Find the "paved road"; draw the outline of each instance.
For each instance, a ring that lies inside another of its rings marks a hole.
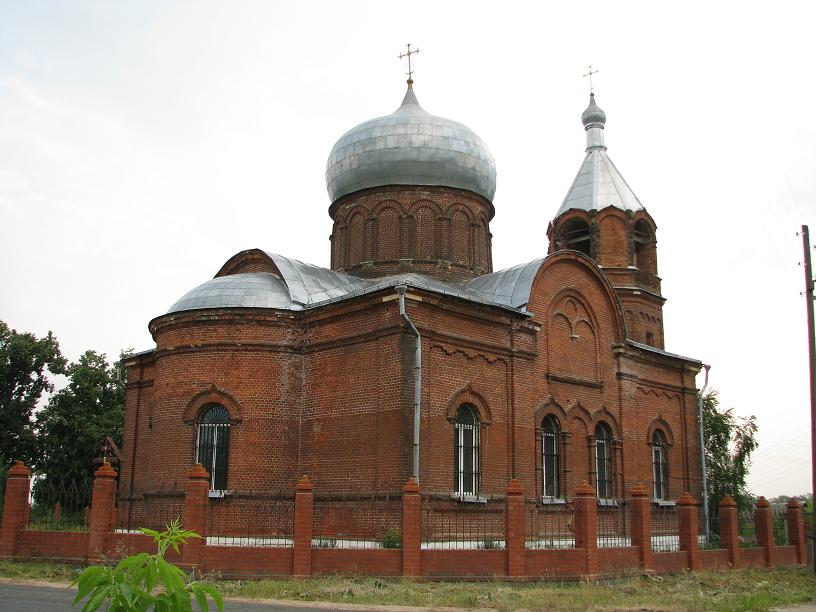
[[[0,610],[11,612],[35,612],[71,610],[77,611],[81,608],[72,608],[71,604],[75,595],[75,590],[59,585],[52,585],[0,582]],[[350,608],[335,608],[323,605],[319,607],[279,604],[252,603],[235,600],[226,600],[225,605],[225,612],[328,612],[332,610],[347,610]],[[354,607],[355,611],[362,611],[363,608]],[[210,609],[215,610],[215,606]]]

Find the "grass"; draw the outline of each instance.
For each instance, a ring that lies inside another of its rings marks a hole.
[[[636,576],[605,583],[581,583],[433,582],[414,582],[402,579],[381,579],[369,577],[332,577],[297,580],[219,581],[218,586],[224,596],[247,598],[431,607],[488,608],[499,610],[531,609],[582,610],[638,609],[657,610],[720,610],[724,611],[765,610],[775,606],[816,601],[816,582],[810,569],[767,569],[682,574],[662,577]],[[70,582],[77,574],[80,568],[50,563],[22,563],[1,561],[0,577]]]

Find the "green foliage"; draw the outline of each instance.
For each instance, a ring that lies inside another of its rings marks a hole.
[[[401,532],[397,529],[391,527],[383,536],[380,543],[383,549],[400,549],[402,546],[402,541]]]
[[[481,549],[496,549],[501,548],[494,538],[490,537],[485,537],[481,543]]]
[[[52,374],[64,373],[67,361],[62,355],[57,341],[50,332],[40,339],[28,332],[19,333],[0,320],[0,455],[9,463],[19,459],[32,466],[36,457],[36,443],[32,418],[32,414],[43,393],[53,391],[53,385],[46,376],[46,370]]]
[[[35,467],[45,475],[34,484],[34,500],[53,504],[53,500],[44,500],[45,491],[54,489],[53,485],[57,483],[72,483],[81,488],[92,482],[94,466],[92,460],[105,436],[111,436],[120,446],[124,419],[124,382],[118,369],[108,364],[105,355],[89,350],[67,367],[68,385],[53,395],[44,409],[37,414],[36,422],[39,457]]]
[[[192,611],[192,597],[201,610],[208,610],[208,596],[213,600],[219,611],[223,612],[223,599],[216,587],[206,582],[191,581],[181,569],[165,560],[164,555],[169,548],[179,552],[179,545],[192,538],[200,538],[198,534],[181,528],[180,522],[177,518],[162,532],[142,528],[142,532],[153,537],[159,551],[153,555],[142,553],[125,558],[114,568],[103,566],[91,566],[84,570],[75,581],[78,591],[73,603],[77,604],[87,598],[82,612],[95,612],[106,602],[110,602],[105,609],[111,612],[153,610],[160,612]]]
[[[706,470],[708,482],[709,502],[712,513],[716,513],[721,499],[727,495],[731,495],[737,503],[740,510],[749,510],[754,502],[746,482],[750,466],[750,457],[758,445],[756,438],[757,427],[755,416],[741,417],[735,415],[732,408],[720,410],[716,390],[711,390],[703,396],[703,416],[705,439]]]

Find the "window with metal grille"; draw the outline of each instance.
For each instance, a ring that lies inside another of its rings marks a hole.
[[[226,490],[229,446],[229,431],[230,425],[229,414],[225,407],[214,403],[203,406],[198,419],[196,453],[197,461],[210,473],[210,490],[221,491]]]
[[[543,420],[542,431],[542,495],[546,497],[556,498],[560,496],[559,476],[560,466],[559,439],[560,428],[556,419],[553,415],[549,415]]]
[[[665,500],[668,496],[668,466],[666,448],[667,450],[666,438],[662,431],[656,430],[652,437],[652,456],[653,478],[653,498],[657,500]]]
[[[608,426],[603,423],[599,423],[595,430],[595,436],[596,484],[597,497],[600,499],[609,499],[613,497],[613,480],[611,460],[611,433]]]
[[[458,408],[454,430],[454,483],[456,493],[462,495],[478,495],[480,476],[479,466],[480,462],[479,451],[479,417],[475,407],[468,404],[464,404]]]

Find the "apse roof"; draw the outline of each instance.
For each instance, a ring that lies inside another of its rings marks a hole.
[[[544,258],[501,271],[483,275],[465,282],[447,282],[419,274],[409,273],[372,279],[362,279],[343,273],[305,263],[273,253],[266,253],[280,272],[281,276],[268,272],[231,274],[214,278],[191,290],[170,307],[167,314],[192,310],[219,308],[268,308],[297,311],[313,308],[337,301],[401,285],[474,302],[525,313],[534,278]]]

